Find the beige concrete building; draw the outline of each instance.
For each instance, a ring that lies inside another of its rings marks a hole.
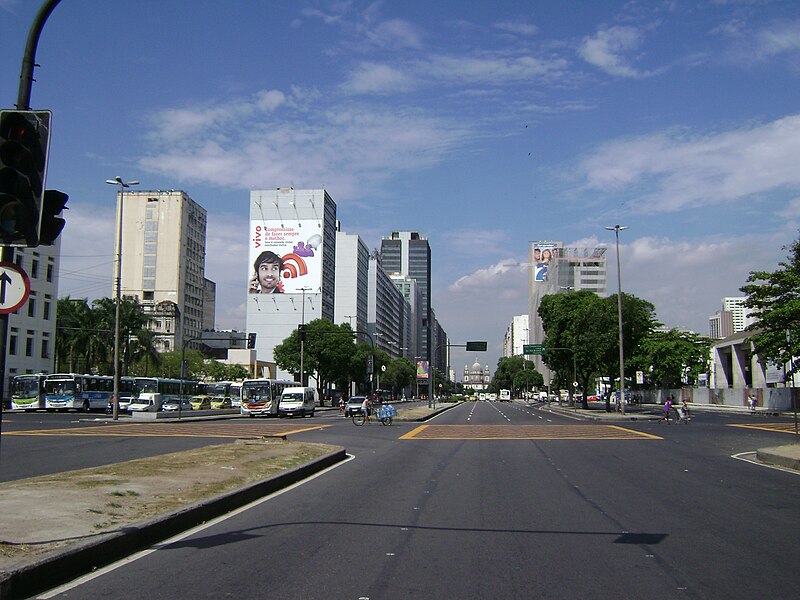
[[[183,191],[152,191],[126,190],[124,196],[122,235],[121,292],[124,297],[136,298],[153,319],[151,327],[157,334],[157,347],[160,351],[179,350],[184,340],[201,336],[203,329],[214,329],[214,301],[210,297],[215,288],[214,284],[205,278],[206,211]]]

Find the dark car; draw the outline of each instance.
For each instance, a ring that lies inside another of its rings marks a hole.
[[[345,416],[350,417],[356,414],[360,414],[361,410],[361,406],[364,401],[365,397],[363,396],[352,396],[348,401],[345,407]]]

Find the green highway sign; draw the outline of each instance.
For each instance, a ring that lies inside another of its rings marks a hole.
[[[523,347],[523,355],[541,355],[544,353],[545,349],[543,344],[524,344]]]
[[[486,341],[473,341],[469,342],[466,342],[466,351],[487,351],[487,345],[488,345]]]

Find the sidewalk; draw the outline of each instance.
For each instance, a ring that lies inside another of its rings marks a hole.
[[[573,418],[600,422],[651,421],[659,421],[663,415],[663,408],[659,405],[628,405],[625,414],[614,412],[605,412],[605,403],[589,403],[590,408],[586,409],[553,403],[542,405],[543,409],[548,410],[556,414]],[[781,446],[759,449],[755,452],[757,460],[764,463],[800,471],[800,438],[793,443]],[[735,407],[701,404],[689,404],[690,413],[694,411],[707,411],[724,412],[749,415],[749,409],[745,407]],[[779,413],[761,413],[769,415]]]

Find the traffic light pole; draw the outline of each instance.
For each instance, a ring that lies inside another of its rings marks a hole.
[[[29,110],[33,79],[33,75],[36,64],[35,56],[39,38],[48,17],[60,2],[60,0],[47,0],[39,10],[29,31],[22,62],[18,94],[16,106],[18,110]],[[0,430],[2,426],[2,408],[6,389],[5,382],[6,359],[8,332],[8,314],[1,314],[0,319]],[[3,246],[0,258],[3,262],[14,262],[14,249],[10,246]]]

